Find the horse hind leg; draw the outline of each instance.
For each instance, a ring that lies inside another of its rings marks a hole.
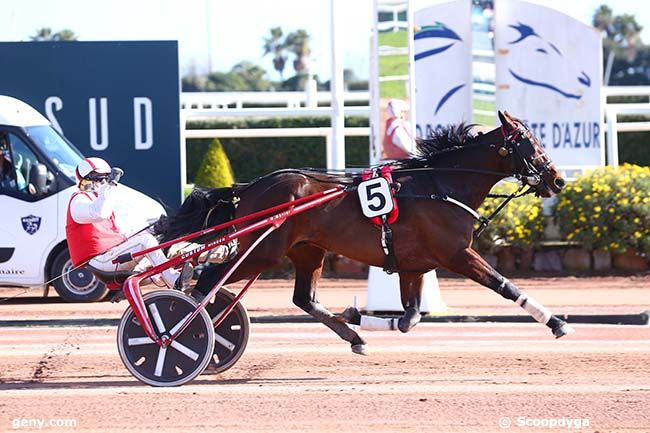
[[[317,283],[320,278],[324,261],[325,250],[315,246],[306,244],[301,244],[292,248],[287,255],[295,265],[296,271],[296,277],[293,298],[294,304],[331,329],[344,340],[350,342],[353,353],[367,355],[366,342],[343,321],[338,318],[316,300],[316,291]]]
[[[401,302],[404,309],[404,315],[398,319],[392,318],[385,318],[363,315],[354,307],[347,307],[340,316],[347,322],[359,326],[364,330],[376,331],[395,330],[399,329],[403,333],[407,332],[420,322],[422,316],[420,310],[423,285],[423,273],[400,272],[400,288]]]
[[[466,248],[455,255],[447,267],[451,271],[464,275],[479,283],[491,289],[503,297],[516,303],[532,316],[537,321],[549,327],[556,338],[560,338],[574,331],[567,323],[551,313],[546,307],[531,297],[524,293],[507,279],[501,275],[488,264],[477,252],[470,248]]]

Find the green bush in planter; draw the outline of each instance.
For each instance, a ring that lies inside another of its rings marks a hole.
[[[486,229],[476,242],[478,249],[485,252],[493,252],[498,246],[509,245],[525,249],[533,247],[544,237],[544,222],[542,214],[542,201],[532,193],[521,197],[513,199],[490,223]],[[500,198],[487,198],[480,207],[478,211],[483,216],[489,216],[504,199]],[[507,182],[501,182],[492,189],[491,194],[511,194],[519,188],[518,184]]]
[[[203,187],[211,187],[215,188],[231,186],[234,182],[234,178],[231,166],[227,155],[221,143],[218,139],[214,139],[211,143],[209,148],[204,157],[195,179],[195,185]]]
[[[629,248],[633,248],[644,254],[650,254],[650,168],[627,164],[617,167],[605,167],[590,171],[565,187],[554,209],[554,216],[565,239],[579,242],[587,249],[608,250],[617,253],[625,252]]]

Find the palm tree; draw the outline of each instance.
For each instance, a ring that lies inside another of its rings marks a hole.
[[[55,40],[62,41],[74,41],[78,40],[78,38],[76,34],[72,30],[68,29],[63,29],[55,34],[54,36]]]
[[[33,41],[49,41],[53,40],[53,36],[52,29],[48,27],[44,27],[44,28],[37,29],[35,35],[29,37]]]
[[[270,29],[271,36],[267,38],[264,38],[264,52],[263,57],[270,53],[274,54],[273,61],[274,68],[280,75],[281,81],[284,81],[283,74],[286,62],[285,47],[282,41],[283,33],[281,27],[276,27]]]
[[[309,46],[310,36],[305,30],[300,29],[287,35],[284,46],[290,51],[295,54],[296,57],[293,63],[294,68],[297,74],[300,74],[306,70],[308,65],[308,60],[311,53],[311,50]]]
[[[47,27],[37,29],[35,35],[29,37],[33,41],[76,41],[78,38],[76,34],[72,30],[68,29],[64,29],[56,33],[53,33],[51,28]]]

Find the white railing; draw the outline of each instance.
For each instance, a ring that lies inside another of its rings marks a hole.
[[[241,109],[247,104],[277,105],[284,106],[288,108],[298,108],[302,106],[308,105],[308,94],[304,91],[253,92],[181,92],[180,97],[181,109],[186,110],[209,109],[229,109],[229,105],[234,105],[236,109]],[[369,101],[369,91],[348,91],[344,93],[344,100],[348,102],[365,102]],[[331,100],[331,95],[329,91],[326,92],[317,92],[315,96],[317,103],[325,103],[329,104]]]
[[[185,130],[184,134],[186,139],[190,138],[194,139],[209,138],[266,138],[289,137],[324,137],[326,145],[327,164],[327,168],[334,169],[333,162],[334,154],[335,150],[332,144],[332,127],[313,127],[311,128],[267,128],[245,129],[195,129]],[[346,127],[344,130],[344,135],[349,136],[370,136],[370,127]]]
[[[637,131],[650,131],[650,122],[630,122],[618,123],[618,115],[650,115],[650,103],[631,103],[629,104],[608,104],[606,108],[606,120],[607,144],[608,165],[612,165],[616,166],[619,164],[618,145],[618,132]]]
[[[646,96],[650,98],[650,86],[607,86],[603,87],[603,91],[606,97],[613,96]]]
[[[269,108],[242,108],[238,109],[234,108],[218,109],[185,109],[180,111],[185,120],[208,120],[216,118],[239,117],[244,117],[248,118],[255,117],[288,117],[311,116],[330,116],[332,111],[330,107],[318,107],[314,108],[306,107],[285,108],[281,107],[273,107]],[[344,114],[347,116],[361,116],[368,117],[370,112],[370,107],[366,106],[349,106],[344,108]]]
[[[181,96],[181,111],[184,125],[189,120],[206,120],[227,117],[285,117],[308,116],[331,116],[331,107],[303,107],[307,99],[306,92],[183,92]],[[609,165],[618,165],[618,132],[631,132],[650,131],[650,121],[634,122],[618,122],[618,115],[650,115],[650,102],[648,103],[632,103],[606,104],[605,110],[606,118],[606,145]],[[325,137],[328,149],[328,164],[330,159],[331,135],[331,128],[274,128],[268,129],[202,130],[185,130],[185,138],[278,137],[297,137],[320,136]],[[610,86],[602,88],[605,96],[647,96],[650,100],[650,86]],[[489,101],[494,101],[494,84],[474,83],[474,98]],[[344,108],[345,115],[351,115],[367,117],[370,115],[370,106],[349,106]],[[344,101],[369,101],[369,92],[365,91],[345,92]],[[345,128],[345,135],[370,135],[370,128]],[[281,104],[287,107],[255,108],[240,108],[245,104]],[[330,103],[330,92],[318,92],[317,98],[319,103]],[[492,115],[495,113],[476,110],[475,114]],[[234,104],[237,108],[226,108]]]

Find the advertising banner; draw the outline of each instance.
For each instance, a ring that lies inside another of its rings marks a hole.
[[[495,26],[496,95],[497,109],[504,110],[525,121],[542,143],[556,164],[562,167],[584,167],[602,165],[604,161],[601,88],[602,66],[601,36],[596,30],[558,11],[516,0],[499,0],[496,5]]]
[[[0,56],[3,60],[3,66],[0,70],[0,94],[16,97],[37,109],[86,156],[98,156],[125,170],[124,183],[172,206],[179,206],[181,199],[181,170],[178,47],[176,41],[106,42],[34,42],[0,43]]]
[[[471,1],[458,0],[434,5],[414,12],[415,66],[416,102],[416,134],[420,137],[427,137],[430,130],[442,125],[472,121],[472,52],[471,29]]]

